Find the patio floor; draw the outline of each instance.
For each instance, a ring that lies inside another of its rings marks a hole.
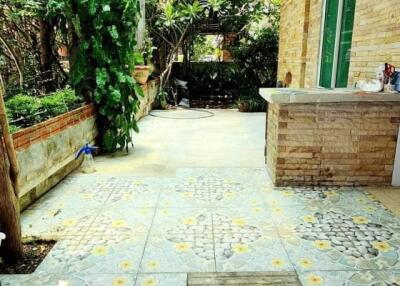
[[[265,172],[263,155],[265,114],[243,114],[229,110],[217,111],[214,117],[188,120],[147,117],[140,122],[141,134],[137,135],[135,151],[126,156],[96,157],[97,173],[87,175],[77,172],[71,175],[24,213],[22,219],[23,235],[55,238],[59,241],[34,274],[19,276],[0,276],[1,285],[140,285],[186,286],[186,272],[297,271],[303,285],[400,285],[400,219],[387,210],[371,195],[359,188],[274,188]],[[188,111],[176,111],[178,117]]]

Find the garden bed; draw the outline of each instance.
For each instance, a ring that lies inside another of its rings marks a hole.
[[[32,274],[44,259],[53,247],[57,241],[50,241],[38,240],[29,242],[23,244],[23,257],[19,259],[13,263],[5,262],[0,260],[0,274]]]

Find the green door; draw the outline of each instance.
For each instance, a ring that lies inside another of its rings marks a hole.
[[[352,41],[352,37],[354,20],[355,0],[345,0],[343,6],[342,24],[341,28],[339,48],[338,60],[336,80],[336,87],[347,87],[350,61],[350,52]]]
[[[347,84],[350,60],[350,53],[352,38],[352,33],[354,20],[355,0],[343,0],[343,7],[339,7],[339,0],[326,0],[326,5],[324,31],[323,38],[321,58],[320,79],[319,85],[326,88],[337,87],[346,87]],[[342,19],[340,27],[339,39],[337,33],[339,12],[342,12]],[[335,73],[336,82],[333,84],[334,77],[333,76],[335,67],[336,65],[336,75]],[[340,41],[337,49],[336,41]],[[336,57],[337,54],[337,63],[334,62]]]
[[[336,32],[338,13],[338,0],[326,0],[326,7],[325,18],[324,33],[322,50],[321,63],[320,86],[328,88],[332,88],[332,80],[333,66],[335,54],[335,46]]]

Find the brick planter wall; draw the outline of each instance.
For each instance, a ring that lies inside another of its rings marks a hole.
[[[400,117],[400,102],[369,102],[367,103],[329,103],[307,104],[269,104],[266,158],[267,168],[273,181],[277,186],[296,185],[316,185],[363,186],[390,185],[392,177]]]
[[[22,130],[17,132],[13,136],[14,146],[17,151],[23,150],[34,144],[44,140],[72,126],[76,125],[85,120],[89,118],[94,116],[95,112],[93,104],[89,104],[77,109],[56,117],[52,118],[48,120]]]
[[[27,207],[55,185],[71,172],[79,166],[80,161],[75,159],[75,154],[78,149],[86,143],[93,142],[97,134],[95,123],[95,113],[94,106],[90,104],[77,109],[20,131],[14,134],[13,137],[20,169],[19,183],[21,188],[20,201],[22,209]]]

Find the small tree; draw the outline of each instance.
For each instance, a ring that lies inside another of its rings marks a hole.
[[[98,123],[102,146],[105,151],[113,152],[119,149],[128,148],[128,144],[132,142],[132,130],[138,132],[138,127],[134,115],[137,111],[139,102],[138,97],[143,95],[140,85],[134,81],[131,75],[134,68],[134,53],[136,45],[135,35],[140,13],[140,5],[139,0],[49,0],[49,7],[50,15],[64,15],[69,28],[70,48],[71,82],[77,92],[87,98],[93,98],[98,110]]]
[[[18,168],[12,140],[8,129],[8,125],[3,98],[4,92],[1,75],[0,76],[0,230],[6,234],[6,240],[1,244],[0,255],[1,256],[8,260],[14,260],[22,255],[21,229],[20,220],[20,210],[18,198]]]

